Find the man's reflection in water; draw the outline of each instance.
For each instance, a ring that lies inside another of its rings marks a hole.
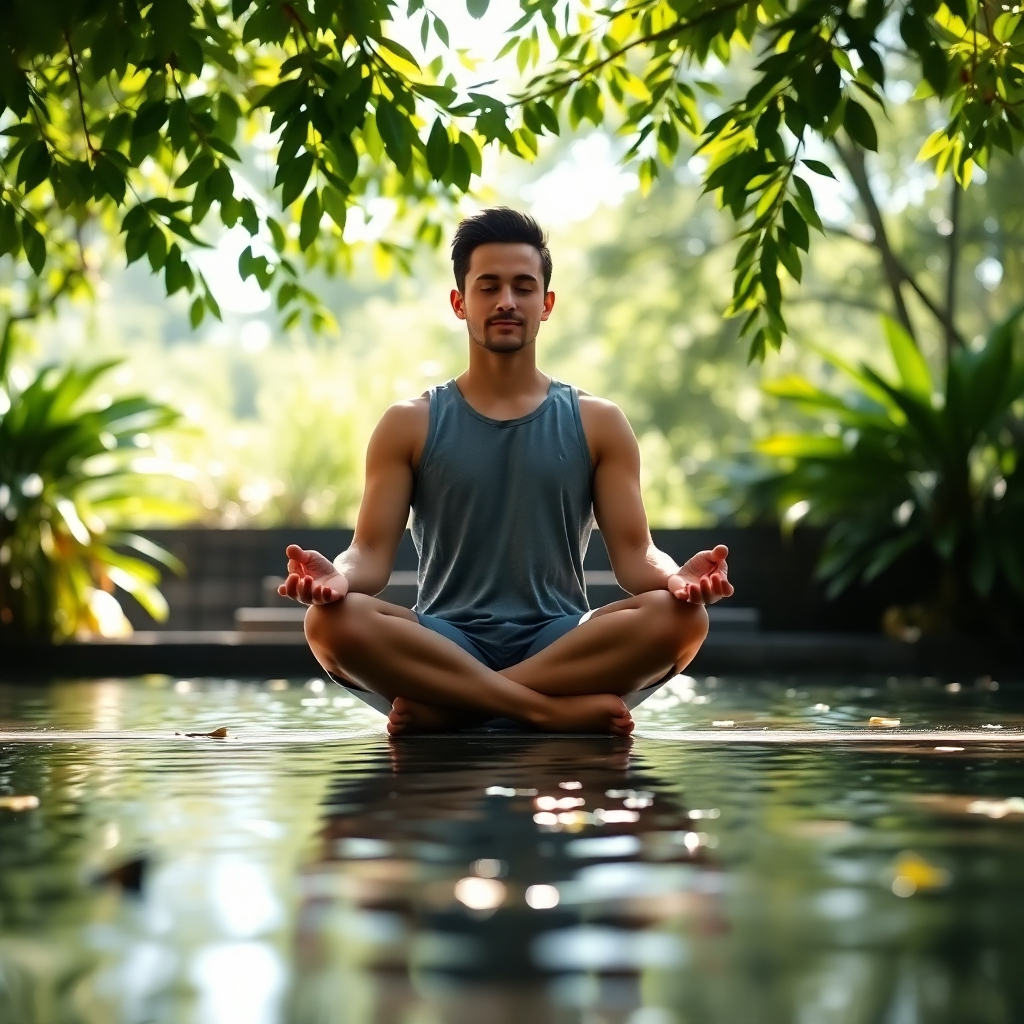
[[[317,860],[306,869],[289,1022],[372,1024],[425,1020],[457,1024],[541,1024],[582,1020],[604,1024],[669,1024],[676,1017],[651,1002],[649,978],[679,969],[689,959],[684,933],[720,931],[720,872],[711,861],[714,841],[703,818],[718,812],[683,809],[652,776],[630,768],[631,741],[599,737],[462,736],[394,740],[377,773],[339,776],[329,801]]]

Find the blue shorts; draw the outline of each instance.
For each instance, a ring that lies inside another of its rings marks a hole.
[[[455,625],[440,617],[416,612],[420,624],[450,640],[492,670],[500,671],[525,660],[558,640],[581,622],[583,614],[566,615],[538,624],[500,624],[476,626],[467,629]]]
[[[449,639],[483,664],[496,671],[500,671],[538,653],[575,628],[589,613],[562,616],[539,625],[506,624],[473,629],[474,635],[439,617],[415,612],[420,624]],[[378,694],[355,687],[331,675],[332,680],[344,688],[350,694],[384,714],[390,712],[390,701]],[[663,678],[648,686],[624,695],[622,699],[628,709],[634,708],[677,674],[673,667]]]

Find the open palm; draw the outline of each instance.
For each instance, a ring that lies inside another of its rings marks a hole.
[[[306,550],[297,545],[290,545],[286,548],[288,577],[278,589],[279,594],[307,605],[322,605],[339,600],[347,594],[349,588],[348,581],[324,555],[314,550]]]
[[[735,590],[728,580],[728,568],[727,564],[728,548],[724,545],[718,545],[713,549],[699,552],[689,559],[667,582],[667,588],[676,598],[696,604],[712,604],[724,598],[731,597]]]

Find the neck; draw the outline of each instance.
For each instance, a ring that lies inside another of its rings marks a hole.
[[[457,379],[462,394],[502,400],[534,394],[538,389],[546,390],[550,379],[536,367],[536,343],[531,343],[518,351],[509,353],[496,353],[470,341],[469,367]]]

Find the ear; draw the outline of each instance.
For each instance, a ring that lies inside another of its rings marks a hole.
[[[467,319],[464,297],[458,289],[452,289],[450,293],[450,302],[453,310],[458,318],[463,320]]]
[[[540,319],[545,322],[549,317],[554,307],[556,297],[554,291],[549,291],[545,294],[543,310]]]

